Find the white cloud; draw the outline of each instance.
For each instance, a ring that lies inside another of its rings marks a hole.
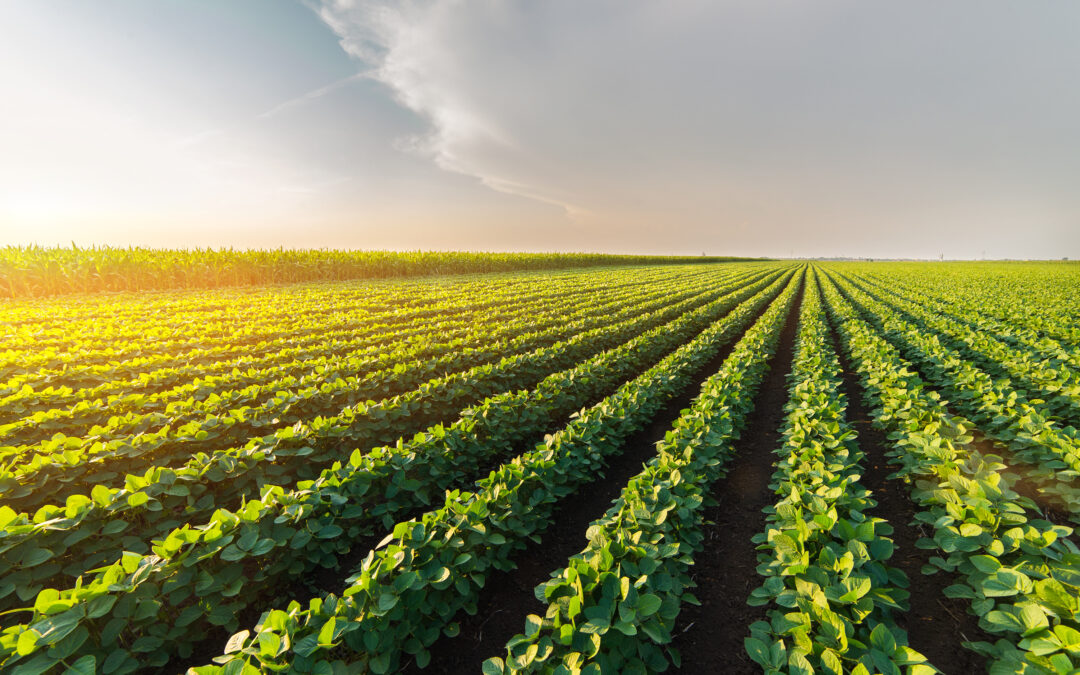
[[[326,85],[317,88],[278,104],[256,116],[256,119],[268,119],[287,110],[310,103],[341,88],[358,81],[372,76],[371,72],[360,72],[340,79]]]
[[[157,245],[370,246],[676,253],[922,255],[1080,255],[1080,123],[1080,44],[1074,39],[1080,4],[1057,0],[1023,11],[1006,0],[887,3],[858,0],[682,0],[671,2],[636,0],[306,0],[308,8],[289,3],[151,6],[59,0],[49,3],[0,3],[0,87],[5,93],[0,141],[0,239],[64,242],[78,229],[81,243],[153,243]]]
[[[1007,2],[969,2],[947,7],[928,2],[891,5],[843,0],[827,2],[647,2],[640,0],[541,3],[450,0],[399,3],[364,0],[326,0],[311,7],[338,36],[345,51],[371,68],[372,76],[389,87],[397,101],[429,122],[429,134],[403,143],[447,170],[475,177],[493,189],[561,206],[603,236],[625,236],[627,242],[657,241],[655,229],[676,219],[688,235],[745,252],[788,253],[787,244],[772,248],[779,237],[799,243],[807,253],[830,253],[849,234],[873,247],[875,230],[886,236],[897,228],[949,240],[950,251],[966,245],[976,218],[994,231],[1003,255],[1009,253],[1007,223],[1032,205],[1048,232],[1080,217],[1080,198],[1060,180],[1064,173],[1080,174],[1080,97],[1068,85],[1080,70],[1080,50],[1064,28],[1078,12],[1064,3],[1037,13],[1017,14]],[[812,232],[836,232],[829,241],[799,232],[798,222]],[[944,229],[931,214],[950,213],[954,225]],[[1002,40],[1018,43],[1017,49],[1002,49]]]

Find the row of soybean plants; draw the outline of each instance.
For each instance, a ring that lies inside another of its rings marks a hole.
[[[21,410],[32,412],[68,407],[83,401],[105,399],[115,407],[118,394],[165,393],[169,388],[190,384],[197,378],[215,377],[228,384],[230,376],[243,378],[242,370],[270,370],[304,360],[333,358],[350,353],[382,337],[383,342],[424,327],[426,322],[463,321],[485,323],[485,315],[493,310],[510,311],[524,307],[541,307],[561,297],[571,305],[595,294],[609,295],[640,287],[640,282],[630,282],[605,275],[580,280],[581,284],[543,281],[526,290],[515,284],[486,288],[476,284],[454,284],[459,293],[445,293],[414,307],[410,299],[411,288],[399,288],[401,303],[387,306],[343,307],[333,317],[340,326],[327,325],[327,317],[308,312],[295,319],[303,324],[305,334],[298,335],[294,327],[278,326],[257,345],[229,344],[225,352],[203,345],[201,326],[195,317],[178,322],[199,345],[187,352],[160,351],[155,340],[139,337],[126,342],[134,353],[97,364],[80,359],[57,368],[32,369],[18,357],[18,371],[3,387],[8,393],[0,402],[0,411],[6,418]],[[163,319],[96,319],[96,330],[109,335],[116,326],[133,325],[146,328]],[[284,315],[274,297],[246,303],[264,315]],[[672,281],[668,278],[647,278],[646,286]],[[326,303],[333,303],[333,296],[327,293]]]
[[[1064,361],[1045,357],[1036,352],[1007,345],[1001,340],[971,328],[962,322],[926,312],[919,305],[887,298],[864,287],[856,287],[875,303],[880,303],[890,313],[937,337],[936,350],[919,353],[915,360],[925,361],[928,374],[959,403],[958,408],[975,421],[994,439],[1004,444],[1024,462],[1034,465],[1036,474],[1051,480],[1070,482],[1080,476],[1080,435],[1074,426],[1080,422],[1080,372]],[[1080,514],[1080,490],[1072,495],[1070,510]]]
[[[249,292],[225,291],[202,291],[144,295],[71,297],[25,303],[9,303],[6,309],[10,352],[30,352],[34,347],[59,353],[85,350],[80,356],[87,361],[97,361],[93,348],[114,349],[131,340],[150,353],[161,352],[179,356],[186,342],[196,347],[232,347],[238,344],[256,344],[284,332],[300,337],[314,336],[311,319],[319,316],[327,328],[337,328],[358,315],[417,309],[455,299],[461,294],[493,298],[537,291],[534,277],[531,290],[526,275],[510,278],[459,279],[447,284],[408,282],[404,284],[360,283],[256,289]],[[70,332],[70,327],[92,322],[116,322],[107,333]],[[551,289],[569,289],[567,276],[547,276]],[[268,314],[260,310],[268,303],[277,303],[283,315]],[[600,275],[578,276],[580,282]],[[198,331],[191,331],[193,322],[199,322]]]
[[[302,483],[294,492],[272,487],[234,513],[219,509],[205,526],[186,525],[169,532],[147,556],[117,553],[117,562],[66,591],[42,590],[35,599],[32,620],[3,633],[12,646],[11,657],[36,655],[37,663],[53,664],[74,654],[93,657],[102,667],[112,654],[107,672],[126,672],[137,662],[135,654],[152,653],[151,659],[185,653],[215,625],[235,626],[236,613],[253,602],[275,596],[283,582],[300,580],[321,566],[327,566],[385,524],[437,502],[443,490],[464,484],[522,442],[538,438],[578,407],[605,392],[689,338],[738,304],[732,316],[741,317],[753,312],[780,290],[782,279],[763,289],[757,283],[658,327],[569,371],[552,375],[531,392],[506,393],[466,412],[451,428],[436,427],[413,439],[367,453],[355,452],[346,466],[337,464],[312,483]],[[49,631],[60,620],[67,631]],[[119,646],[130,644],[134,654]]]
[[[1032,263],[1026,264],[980,265],[945,265],[945,273],[926,274],[927,270],[898,265],[885,268],[884,276],[894,283],[901,281],[905,286],[935,295],[960,309],[974,311],[1021,327],[1033,329],[1074,349],[1080,347],[1080,327],[1076,323],[1077,312],[1076,279],[1080,271],[1076,263]],[[1024,302],[1016,302],[1015,298],[1024,298]]]
[[[703,383],[700,393],[658,445],[657,455],[627,484],[612,507],[588,528],[589,545],[536,589],[536,597],[548,605],[544,614],[524,617],[525,632],[508,640],[505,654],[488,659],[483,666],[484,674],[530,672],[559,673],[638,673],[662,671],[680,663],[679,652],[669,645],[683,603],[697,604],[690,572],[695,554],[702,549],[704,512],[711,484],[722,477],[778,343],[783,326],[796,297],[797,285],[793,283],[740,339],[718,371]]]
[[[536,329],[552,326],[558,320],[536,303],[521,303],[484,313],[453,312],[444,306],[434,318],[417,315],[407,322],[384,323],[377,315],[372,317],[373,324],[362,336],[350,339],[347,351],[335,351],[329,342],[289,360],[266,365],[257,362],[243,371],[235,368],[221,375],[198,374],[180,385],[157,391],[132,390],[127,382],[109,382],[79,392],[80,400],[74,405],[35,411],[16,421],[0,426],[0,444],[26,452],[28,444],[40,447],[65,447],[71,437],[91,436],[104,443],[169,425],[177,427],[219,411],[260,404],[280,392],[292,392],[328,380],[353,378],[417,359],[435,359],[455,351],[518,336],[523,322]],[[85,398],[87,392],[118,385],[131,393]],[[43,402],[31,389],[21,399],[33,398],[36,406]]]
[[[30,333],[23,350],[14,349],[18,335],[10,335],[5,385],[0,393],[26,385],[36,389],[59,380],[77,387],[109,380],[125,380],[149,373],[156,368],[172,368],[196,364],[218,368],[237,362],[278,358],[284,342],[291,348],[320,348],[327,340],[348,338],[383,320],[393,323],[412,317],[432,316],[451,308],[460,311],[476,311],[518,300],[534,301],[560,295],[571,298],[593,291],[617,290],[670,278],[674,275],[646,271],[636,280],[623,273],[596,273],[568,278],[540,279],[528,276],[529,285],[514,278],[502,280],[459,281],[437,286],[412,283],[382,288],[350,283],[348,295],[333,289],[321,289],[310,302],[297,303],[295,298],[310,295],[295,290],[231,297],[238,316],[215,328],[214,309],[200,306],[176,316],[161,310],[170,305],[163,299],[137,299],[137,304],[143,311],[133,317],[118,311],[107,316],[65,321],[62,327],[70,335],[98,335],[103,342],[100,353],[71,344],[46,347],[33,340],[48,329],[38,325],[22,327]],[[37,308],[36,315],[43,324],[57,307]],[[162,338],[153,328],[165,325],[174,339]],[[10,308],[4,308],[5,319],[15,312]]]
[[[72,444],[36,453],[16,453],[0,476],[0,490],[14,508],[25,510],[78,492],[82,485],[116,483],[126,474],[180,464],[186,468],[213,466],[218,457],[274,451],[283,444],[294,449],[313,427],[325,427],[344,416],[369,418],[387,428],[404,416],[427,423],[412,426],[414,430],[439,421],[443,407],[409,402],[466,398],[451,412],[455,412],[477,398],[512,386],[529,386],[518,382],[536,360],[545,361],[552,345],[586,331],[620,325],[641,312],[666,307],[672,297],[661,289],[645,295],[616,301],[598,298],[579,307],[563,321],[553,321],[550,327],[534,332],[530,319],[522,319],[517,325],[519,336],[449,353],[437,359],[416,358],[357,377],[338,378],[279,395],[257,406],[243,406],[173,428],[167,425],[157,430],[104,442],[93,436],[73,439]],[[705,284],[682,293],[703,302],[716,284]],[[309,456],[302,464],[312,467],[317,458]],[[406,430],[401,430],[383,442],[389,442]],[[488,331],[500,330],[493,324]]]
[[[950,347],[997,379],[1010,378],[1014,384],[1027,390],[1031,398],[1042,398],[1051,415],[1075,426],[1080,420],[1080,356],[1071,353],[1049,338],[1033,339],[1028,331],[1016,328],[1004,322],[981,320],[971,312],[954,315],[931,297],[919,294],[907,297],[890,289],[868,284],[861,278],[846,278],[865,291],[925,328],[938,334]]]
[[[594,406],[584,410],[565,427],[528,452],[498,467],[472,489],[447,492],[443,505],[416,518],[397,523],[379,547],[369,553],[340,596],[330,595],[266,612],[254,630],[235,634],[215,663],[194,669],[199,673],[287,669],[291,672],[331,672],[336,661],[355,671],[392,672],[405,654],[413,656],[421,667],[430,659],[428,649],[441,635],[456,633],[455,617],[462,611],[474,613],[485,582],[492,571],[511,569],[514,555],[549,526],[558,502],[594,480],[609,456],[617,455],[628,438],[651,421],[658,411],[690,383],[694,372],[743,331],[757,312],[745,304]],[[793,280],[774,304],[789,305],[798,281]]]
[[[874,673],[914,675],[937,672],[922,655],[907,646],[905,632],[895,624],[893,613],[905,610],[909,582],[903,572],[888,565],[894,549],[891,525],[870,513],[877,504],[861,481],[866,457],[855,443],[855,433],[846,420],[847,399],[840,389],[842,367],[833,349],[816,279],[808,285],[801,311],[781,445],[771,485],[779,499],[768,511],[766,532],[754,537],[760,551],[758,571],[766,580],[748,599],[751,605],[768,607],[766,620],[754,623],[745,642],[748,655],[768,673],[813,673],[867,675]]]
[[[185,523],[205,521],[215,510],[238,504],[241,497],[253,498],[268,484],[292,485],[300,478],[316,477],[320,469],[349,454],[344,448],[367,448],[392,442],[425,426],[457,417],[461,410],[488,396],[529,387],[553,373],[572,366],[691,311],[729,296],[742,297],[766,287],[780,271],[744,286],[738,281],[611,326],[587,330],[552,346],[457,375],[448,376],[380,404],[363,404],[346,409],[339,415],[316,419],[279,432],[254,445],[197,456],[178,469],[156,467],[142,475],[128,474],[119,489],[97,485],[88,494],[69,496],[63,505],[48,505],[19,514],[9,506],[0,507],[4,522],[0,535],[0,559],[8,570],[0,584],[0,607],[8,608],[17,596],[27,600],[40,590],[43,582],[58,576],[72,578],[96,566],[113,561],[120,550],[149,553],[149,541]]]
[[[1035,503],[1017,493],[998,456],[982,453],[972,445],[974,424],[949,410],[937,392],[929,390],[911,363],[902,356],[831,282],[824,284],[828,310],[836,324],[841,342],[860,378],[873,411],[874,423],[895,442],[891,461],[898,466],[897,475],[909,483],[910,496],[920,510],[916,520],[931,533],[919,543],[936,553],[924,572],[950,574],[957,581],[946,589],[947,596],[968,599],[981,628],[998,639],[963,644],[988,657],[990,673],[1070,673],[1080,666],[1080,551],[1071,539],[1072,529],[1043,520]]]
[[[1029,350],[1055,366],[1064,364],[1073,369],[1080,368],[1080,348],[1049,336],[1029,325],[1012,323],[992,316],[977,302],[969,302],[964,305],[949,301],[949,296],[941,297],[940,291],[921,290],[917,288],[903,288],[892,279],[869,274],[860,270],[859,280],[867,281],[890,294],[904,300],[918,302],[944,316],[958,320],[978,331],[989,333],[996,339],[1016,348]],[[992,297],[988,292],[983,298],[983,304],[990,304]]]
[[[299,451],[311,453],[309,437],[339,437],[339,423],[348,422],[350,427],[367,418],[369,422],[366,428],[370,433],[372,425],[390,434],[395,424],[407,423],[412,405],[433,396],[446,405],[437,408],[427,405],[420,413],[436,414],[454,402],[445,399],[473,395],[478,388],[486,387],[496,392],[510,377],[532,377],[541,372],[531,366],[546,364],[552,355],[562,352],[542,349],[513,358],[503,358],[499,362],[437,379],[401,397],[385,400],[377,404],[366,402],[342,409],[314,410],[312,415],[339,412],[335,417],[329,415],[282,429],[268,436],[257,437],[242,446],[216,451],[209,455],[197,455],[182,467],[188,475],[212,471],[223,462],[228,465],[225,474],[236,475],[234,464],[237,457],[266,456],[268,451],[289,454]],[[90,477],[95,483],[117,478],[118,472],[107,473],[105,463],[93,463],[69,468],[50,487],[55,491],[64,488],[72,491],[81,485],[75,479],[80,471],[95,471]],[[400,369],[385,371],[373,386],[391,389],[386,394],[393,394],[393,388],[401,388],[400,381],[409,379],[411,371]],[[626,314],[635,314],[634,310],[659,306],[671,298],[645,303],[644,307],[624,309],[623,313],[592,320],[593,324],[604,324],[616,321]],[[49,489],[28,492],[25,499],[26,507],[34,507],[48,496]],[[589,323],[578,322],[567,327],[569,331],[589,329]],[[288,474],[291,467],[269,466],[279,476]],[[318,459],[309,454],[300,468],[311,466]],[[578,340],[575,344],[580,348],[586,348],[591,344]],[[391,439],[409,430],[405,428],[395,432]],[[412,409],[412,420],[418,419],[418,413]],[[153,459],[163,463],[160,452]],[[126,480],[130,488],[133,479],[130,474]],[[679,311],[677,307],[668,307],[665,311]],[[420,384],[418,378],[414,376],[411,384]],[[123,469],[124,462],[121,456],[117,461]],[[616,323],[615,329],[623,328],[623,323]],[[321,449],[316,445],[313,449],[317,452]],[[468,402],[451,411],[459,410]],[[524,382],[514,386],[527,386]],[[715,292],[706,290],[704,294]]]
[[[313,336],[301,335],[288,326],[279,326],[258,345],[248,345],[229,358],[206,358],[208,351],[204,346],[186,353],[166,352],[161,357],[150,350],[162,350],[157,340],[140,337],[132,342],[140,355],[100,365],[67,366],[59,370],[32,371],[25,369],[6,384],[11,393],[0,399],[0,414],[7,418],[41,412],[107,404],[112,414],[120,414],[130,409],[147,409],[192,395],[203,399],[206,393],[263,382],[278,377],[308,372],[370,346],[409,337],[451,333],[493,311],[510,311],[535,305],[546,292],[522,295],[517,287],[485,293],[474,289],[472,295],[450,296],[415,307],[406,306],[342,308],[341,313],[349,319],[342,328],[327,327],[324,318],[310,313],[301,316],[307,330],[318,331]],[[145,318],[140,320],[100,320],[100,331],[108,335],[116,325],[131,325],[148,330],[154,325]],[[177,324],[193,339],[204,345],[204,331],[196,318],[188,318]],[[581,291],[551,288],[546,294],[571,300]],[[258,308],[263,314],[276,315],[280,310],[276,305],[270,313],[265,303]],[[54,378],[61,377],[68,385],[53,385]],[[75,388],[78,381],[88,385]]]
[[[911,321],[892,307],[847,281],[842,281],[840,288],[908,359],[917,365],[928,380],[938,388],[959,412],[978,424],[980,430],[1007,452],[1009,461],[1023,466],[1022,475],[1038,484],[1039,491],[1080,521],[1080,484],[1075,480],[1080,474],[1080,431],[1055,419],[1043,400],[1028,396],[1008,379],[995,379],[959,352],[950,348],[933,327],[945,323],[934,319],[919,321],[919,315],[911,315]]]
[[[279,399],[308,390],[325,397],[359,389],[355,396],[364,395],[362,378],[409,363],[432,360],[441,372],[451,372],[462,359],[462,352],[494,347],[526,334],[559,327],[565,317],[566,297],[560,294],[542,300],[511,304],[482,314],[461,313],[453,304],[438,307],[442,315],[465,314],[454,321],[433,321],[426,313],[382,326],[378,315],[371,317],[373,325],[382,329],[361,338],[350,353],[321,355],[316,359],[298,359],[242,374],[235,370],[221,377],[201,377],[164,391],[84,400],[72,407],[37,412],[11,424],[0,426],[0,443],[8,447],[6,453],[37,454],[80,448],[82,438],[92,439],[107,453],[109,445],[125,441],[137,434],[152,447],[170,440],[160,432],[166,426],[190,436],[192,422],[218,430],[226,425],[211,416],[226,412],[230,421],[242,408],[255,425],[266,426],[266,420],[278,418],[277,426],[290,425],[300,410],[282,420]],[[636,288],[618,293],[593,293],[585,303],[570,304],[572,318],[599,307],[610,312],[637,296]],[[654,298],[676,289],[672,281],[652,288]],[[226,443],[230,440],[208,430],[205,443]],[[321,398],[310,403],[324,406]],[[241,434],[243,427],[229,430]],[[395,383],[408,379],[396,376]]]

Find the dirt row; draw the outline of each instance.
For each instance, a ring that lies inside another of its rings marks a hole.
[[[910,582],[909,610],[896,616],[896,624],[908,631],[909,645],[946,674],[985,672],[985,659],[971,651],[958,647],[961,641],[994,640],[979,628],[976,617],[967,613],[967,601],[945,597],[943,589],[957,581],[954,576],[943,572],[931,575],[922,575],[922,567],[929,564],[933,552],[916,547],[918,539],[932,535],[915,521],[916,506],[910,499],[907,486],[900,479],[888,479],[895,469],[889,465],[886,453],[892,445],[881,431],[873,426],[869,408],[865,402],[865,392],[859,381],[857,373],[842,349],[835,325],[830,324],[830,334],[842,368],[842,390],[847,399],[847,421],[857,433],[858,445],[866,455],[861,483],[870,490],[878,505],[871,513],[888,521],[895,528],[891,537],[895,544],[895,550],[889,564],[903,571]]]
[[[761,673],[760,667],[749,659],[742,646],[752,623],[765,618],[766,608],[746,605],[747,596],[763,581],[756,572],[757,552],[750,538],[766,529],[764,509],[776,501],[769,487],[782,426],[798,325],[799,306],[805,289],[801,288],[782,329],[779,344],[724,477],[710,488],[716,503],[706,508],[704,550],[697,554],[692,572],[701,606],[683,606],[673,646],[681,652],[681,673]],[[524,617],[547,609],[534,597],[534,589],[586,546],[585,531],[590,523],[603,515],[633,475],[655,454],[655,446],[697,394],[703,381],[716,372],[737,342],[735,338],[697,372],[684,392],[656,415],[650,425],[629,439],[621,456],[611,458],[604,475],[562,502],[552,525],[540,538],[515,557],[516,569],[490,575],[476,615],[459,617],[460,633],[454,638],[444,638],[431,647],[431,664],[423,670],[406,661],[401,672],[440,675],[479,672],[483,660],[504,653],[507,640],[524,630]],[[902,570],[911,582],[910,610],[895,616],[898,625],[908,631],[910,645],[946,674],[984,672],[985,659],[959,646],[962,641],[992,640],[968,612],[967,601],[948,599],[942,590],[957,580],[947,573],[921,574],[933,553],[917,547],[917,540],[931,534],[915,523],[916,509],[902,480],[888,478],[893,470],[885,453],[893,446],[883,433],[873,427],[859,378],[841,349],[835,325],[830,325],[831,338],[843,370],[842,390],[847,398],[847,419],[858,434],[858,444],[866,456],[862,481],[878,503],[871,514],[885,519],[895,528],[891,537],[897,547],[890,564]],[[312,580],[319,586],[331,579]]]
[[[695,556],[693,576],[701,606],[683,606],[673,646],[681,652],[681,673],[761,673],[742,648],[752,622],[765,618],[766,608],[746,605],[746,598],[762,582],[756,571],[757,553],[750,539],[765,528],[765,508],[776,501],[769,484],[783,424],[802,290],[787,317],[776,352],[724,478],[716,482],[710,491],[717,504],[707,508],[704,550]],[[614,460],[603,478],[564,502],[553,527],[516,558],[517,569],[491,577],[476,615],[462,618],[460,635],[452,639],[443,639],[432,648],[432,663],[422,671],[410,663],[403,672],[442,675],[478,672],[484,659],[504,653],[505,642],[524,629],[524,616],[546,609],[534,596],[534,589],[584,547],[586,526],[604,513],[628,481],[653,454],[655,445],[697,393],[702,381],[717,370],[734,345],[734,340],[696,375],[694,383],[627,444],[626,452]],[[911,582],[910,611],[896,615],[897,624],[908,631],[911,645],[945,673],[982,672],[985,668],[983,657],[959,647],[959,641],[989,640],[962,600],[947,599],[942,590],[956,580],[948,574],[922,575],[932,553],[915,546],[926,533],[913,523],[916,510],[902,481],[891,479],[886,453],[891,444],[871,423],[863,390],[852,367],[840,349],[834,326],[830,334],[843,368],[842,390],[848,398],[848,420],[859,433],[859,446],[867,456],[863,482],[879,503],[872,513],[891,522],[896,550],[890,564],[904,571]]]
[[[685,390],[658,413],[650,424],[628,440],[622,453],[612,458],[602,478],[586,486],[560,504],[553,526],[543,533],[540,543],[533,543],[515,557],[516,569],[492,575],[487,581],[476,615],[462,617],[460,634],[452,639],[442,639],[431,648],[431,664],[422,671],[411,665],[402,672],[440,675],[479,672],[483,660],[504,654],[507,641],[524,630],[524,618],[531,613],[543,614],[547,607],[535,598],[534,588],[549,579],[551,571],[565,567],[567,559],[586,547],[585,532],[590,523],[604,514],[629,481],[656,452],[656,446],[698,394],[705,380],[717,372],[737,342],[737,337],[721,348],[715,356],[698,370]],[[751,320],[750,325],[765,312],[763,307]]]
[[[346,586],[345,580],[351,572],[357,568],[370,551],[385,535],[385,531],[377,530],[374,534],[356,542],[349,553],[338,556],[336,568],[320,568],[306,578],[292,581],[280,589],[279,597],[283,600],[275,605],[281,607],[291,598],[306,606],[310,599],[324,596],[332,593],[340,596]],[[223,629],[214,629],[209,637],[197,643],[190,658],[173,660],[161,673],[174,672],[210,662],[213,657],[218,656],[231,633]],[[254,626],[266,608],[262,603],[255,603],[244,609],[240,616],[239,625],[247,627]],[[475,472],[474,479],[484,476],[501,463],[512,458],[513,453],[507,452],[492,458],[486,465]],[[399,515],[399,521],[420,517],[429,508],[420,508]],[[586,402],[582,407],[587,408],[597,404],[613,392],[599,393]],[[548,432],[553,433],[570,421],[569,418],[551,426]],[[736,340],[721,351],[725,357]],[[764,312],[764,307],[755,315],[755,319]],[[434,665],[424,672],[432,672]],[[753,277],[754,283],[760,277]],[[708,364],[702,370],[708,370]],[[537,438],[536,443],[543,439]]]
[[[805,290],[805,278],[782,329],[779,342],[768,371],[754,399],[754,406],[734,447],[735,454],[728,464],[726,476],[715,482],[710,491],[716,503],[705,510],[704,551],[695,555],[692,577],[698,587],[692,590],[702,605],[685,605],[678,619],[679,626],[673,644],[681,653],[681,673],[760,673],[761,668],[750,660],[743,647],[750,624],[765,617],[765,607],[751,607],[745,603],[750,594],[763,580],[756,574],[757,552],[751,538],[765,528],[764,508],[776,500],[768,486],[773,472],[774,452],[780,445],[785,403],[788,398],[787,378],[792,368],[800,307]]]

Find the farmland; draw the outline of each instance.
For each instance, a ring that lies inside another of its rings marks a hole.
[[[198,263],[121,250],[85,252],[67,279],[49,277],[49,261],[8,249],[0,303],[0,672],[51,673],[547,673],[1074,673],[1080,668],[1080,311],[1080,266],[1068,263],[808,263],[793,261],[623,260],[533,258],[415,257],[385,269],[377,259],[313,258],[273,264],[236,254],[206,264],[216,277],[198,282]]]

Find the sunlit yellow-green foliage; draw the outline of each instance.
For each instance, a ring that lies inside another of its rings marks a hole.
[[[7,246],[0,249],[0,297],[42,296],[78,292],[203,288],[312,281],[335,281],[364,278],[402,277],[616,265],[715,262],[738,260],[730,257],[696,257],[617,255],[578,253],[515,253],[414,251],[406,252],[380,251],[256,249],[154,249],[148,248]]]
[[[763,607],[768,620],[742,626],[746,656],[767,672],[893,673],[978,672],[1053,675],[1080,672],[1080,267],[1067,262],[738,262],[710,265],[619,265],[632,258],[520,256],[520,264],[609,267],[9,298],[0,301],[0,672],[122,675],[154,669],[200,674],[389,672],[433,661],[470,609],[517,614],[526,631],[491,649],[482,672],[661,672],[678,658],[668,647],[688,625],[682,606],[726,602],[732,588],[697,582],[704,547],[754,547],[759,564],[732,578],[755,586],[748,604]],[[547,609],[501,600],[486,580],[515,565],[585,491],[614,498],[579,533],[584,550],[559,562],[534,593]],[[771,498],[757,535],[737,541],[706,522],[709,495],[724,495],[731,461],[761,472],[757,489]],[[443,271],[433,260],[513,265],[514,255],[380,254],[281,251],[284,266],[305,259],[388,261],[388,270]],[[939,621],[917,609],[901,619],[909,600],[934,608],[942,597],[959,603],[986,638],[970,643],[946,620],[910,633],[911,617]],[[626,462],[639,430],[668,426],[654,454],[634,477],[596,482],[608,460]],[[737,438],[755,438],[754,410],[784,415],[774,462],[740,451]],[[150,260],[261,260],[274,271],[273,252],[147,252]],[[900,569],[896,555],[913,541],[931,563]],[[876,501],[891,480],[915,514]],[[788,397],[759,396],[786,378]],[[100,252],[64,249],[42,253],[90,258]],[[953,655],[986,668],[958,668],[942,658]],[[930,572],[949,585],[925,583]]]

